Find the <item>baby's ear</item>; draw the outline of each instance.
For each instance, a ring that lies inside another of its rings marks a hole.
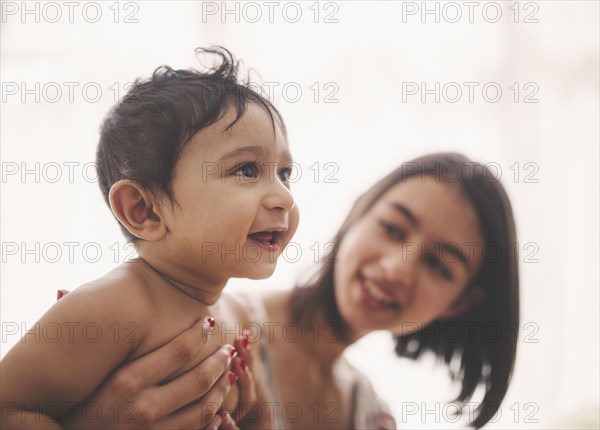
[[[470,309],[476,306],[484,300],[485,293],[482,287],[477,286],[473,286],[466,291],[440,315],[439,319],[444,320],[449,320],[458,317]]]
[[[162,239],[166,234],[167,230],[165,225],[159,214],[155,210],[156,207],[154,195],[137,182],[129,180],[120,180],[113,184],[109,192],[109,198],[110,206],[114,214],[124,227],[132,234],[141,239],[151,241],[157,241]]]

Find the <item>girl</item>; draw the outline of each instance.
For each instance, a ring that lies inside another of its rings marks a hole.
[[[396,339],[395,351],[400,356],[415,359],[429,350],[448,365],[452,378],[462,385],[457,401],[463,402],[471,398],[478,386],[484,385],[484,394],[471,425],[480,428],[495,414],[507,390],[515,359],[519,309],[515,227],[511,207],[504,189],[484,167],[458,154],[447,153],[427,155],[404,164],[371,187],[356,203],[334,239],[336,246],[323,262],[310,282],[290,291],[269,295],[248,305],[252,319],[277,322],[281,328],[298,322],[307,334],[294,343],[283,330],[275,330],[273,339],[260,339],[263,356],[270,357],[269,382],[280,404],[300,403],[302,415],[282,411],[278,428],[395,428],[386,406],[378,400],[365,378],[342,357],[343,349],[374,330],[388,330]]]
[[[245,302],[253,321],[281,328],[272,331],[273,336],[260,336],[257,344],[263,360],[272,400],[278,406],[274,420],[275,428],[395,429],[395,423],[384,403],[378,399],[366,378],[343,358],[342,352],[356,340],[375,330],[388,330],[396,339],[396,354],[413,360],[430,351],[448,366],[451,375],[461,386],[457,401],[468,401],[481,384],[485,389],[471,425],[480,428],[496,413],[507,390],[515,360],[519,307],[515,225],[509,200],[501,184],[482,166],[459,154],[443,153],[423,156],[402,165],[375,184],[359,198],[335,238],[336,245],[322,263],[311,281],[293,290],[259,297],[247,295]],[[306,335],[293,342],[281,327],[301,324]],[[485,329],[495,328],[501,336],[491,336]]]

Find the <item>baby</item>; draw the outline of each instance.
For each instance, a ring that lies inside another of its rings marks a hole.
[[[47,427],[51,421],[66,427],[74,406],[88,398],[115,369],[160,347],[198,321],[198,325],[228,327],[217,336],[206,336],[206,356],[220,349],[233,358],[236,354],[235,348],[224,343],[234,343],[248,318],[233,298],[220,295],[230,277],[262,279],[272,275],[278,257],[296,230],[299,216],[288,183],[292,162],[282,117],[270,102],[248,86],[237,81],[237,64],[228,51],[218,48],[202,51],[220,57],[221,64],[205,72],[159,67],[149,79],[137,80],[122,100],[109,113],[103,123],[97,153],[97,165],[100,186],[106,200],[128,239],[134,242],[138,250],[138,258],[122,264],[101,278],[85,284],[59,301],[39,321],[40,327],[50,324],[65,329],[56,342],[27,336],[8,353],[2,362],[2,403],[18,404],[23,414],[3,415],[3,424]],[[226,372],[222,379],[232,385],[225,407],[230,410],[236,407],[239,395],[235,374]],[[182,374],[204,359],[198,356],[182,369]],[[237,358],[239,371],[253,371]],[[199,321],[205,314],[213,317]]]

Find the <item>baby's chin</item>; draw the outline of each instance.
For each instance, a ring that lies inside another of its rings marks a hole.
[[[274,272],[276,267],[276,263],[275,263],[263,264],[262,263],[261,267],[255,267],[252,269],[247,271],[239,278],[244,278],[254,280],[259,280],[266,279],[272,276]]]

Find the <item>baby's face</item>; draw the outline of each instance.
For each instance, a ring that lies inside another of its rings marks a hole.
[[[270,117],[263,107],[249,102],[246,112],[229,131],[222,131],[233,120],[235,112],[231,109],[216,123],[198,132],[186,146],[176,166],[172,186],[174,200],[164,219],[169,231],[166,244],[166,257],[181,269],[218,282],[231,277],[258,279],[270,276],[275,268],[277,259],[297,228],[299,215],[289,188],[288,181],[292,160],[285,137],[277,125],[274,130]]]

